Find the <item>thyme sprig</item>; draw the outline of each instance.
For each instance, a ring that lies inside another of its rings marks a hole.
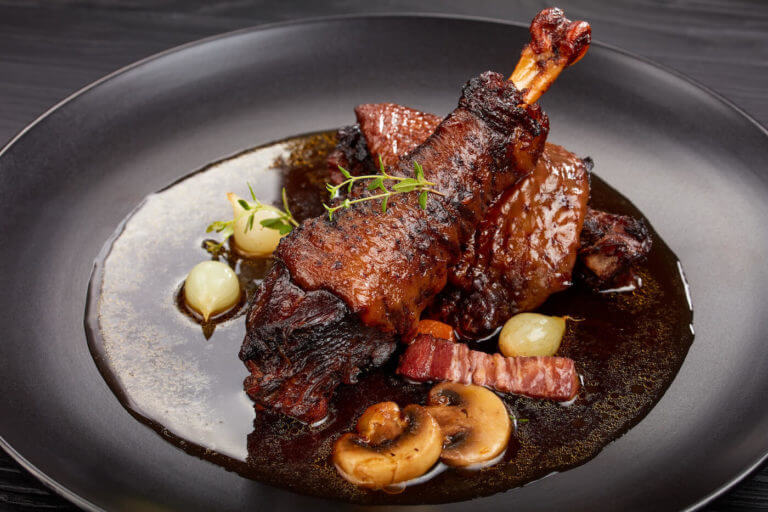
[[[418,162],[414,162],[415,177],[411,178],[390,175],[386,171],[381,157],[379,157],[379,174],[371,175],[354,176],[341,166],[338,167],[346,180],[337,185],[325,184],[332,200],[338,198],[341,190],[346,187],[347,193],[351,193],[355,183],[370,180],[366,187],[369,192],[379,191],[381,192],[357,199],[346,198],[336,206],[323,205],[328,212],[330,220],[333,220],[333,214],[339,210],[348,208],[357,203],[381,199],[381,212],[386,212],[388,201],[391,196],[413,192],[419,192],[419,205],[421,209],[426,209],[429,193],[445,195],[434,188],[435,183],[426,180],[423,168]],[[243,232],[252,231],[255,220],[255,212],[262,210],[268,210],[277,213],[276,217],[264,219],[259,222],[263,227],[276,230],[282,235],[290,233],[294,227],[298,227],[299,223],[294,217],[290,209],[285,188],[282,189],[282,199],[283,209],[259,202],[249,182],[248,187],[252,201],[238,199],[238,203],[244,211],[233,220],[212,222],[206,229],[206,233],[215,232],[224,236],[220,243],[209,240],[205,242],[205,248],[216,257],[220,254],[226,241],[234,235],[235,225],[244,215],[248,215]]]
[[[338,198],[341,190],[346,187],[348,195],[350,194],[355,183],[363,181],[370,180],[366,188],[371,192],[379,190],[379,193],[356,199],[345,198],[342,202],[335,206],[323,205],[329,215],[329,219],[333,221],[333,214],[339,210],[350,208],[353,204],[380,199],[382,213],[386,212],[389,198],[398,194],[414,192],[419,192],[419,205],[421,209],[426,209],[429,193],[433,193],[441,196],[445,195],[433,188],[436,184],[425,179],[423,167],[418,162],[414,162],[415,178],[392,176],[386,172],[381,156],[379,156],[379,174],[372,175],[352,176],[345,168],[338,166],[340,171],[346,179],[338,185],[325,184],[332,200]],[[387,182],[391,183],[388,189]]]
[[[206,228],[206,233],[215,232],[224,236],[220,243],[206,241],[206,250],[217,256],[222,251],[224,243],[233,235],[236,222],[244,215],[248,215],[244,229],[244,233],[253,229],[256,211],[268,210],[279,214],[275,217],[260,220],[259,224],[267,228],[277,230],[283,236],[299,225],[290,210],[285,188],[282,189],[282,199],[283,209],[261,202],[256,198],[253,188],[247,183],[252,202],[242,199],[238,199],[238,204],[243,208],[243,212],[237,217],[228,221],[215,221]]]

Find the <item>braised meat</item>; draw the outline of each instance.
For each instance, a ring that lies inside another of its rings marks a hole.
[[[342,182],[345,179],[339,170],[339,166],[348,170],[353,174],[359,174],[363,172],[374,168],[374,164],[369,151],[367,142],[361,131],[359,124],[339,128],[337,135],[337,146],[329,155],[327,159],[330,183],[335,184]],[[431,132],[424,137],[423,142],[431,133]],[[417,143],[411,149],[416,148]]]
[[[420,382],[435,381],[449,381],[484,386],[505,393],[516,394],[536,398],[564,401],[572,400],[578,393],[580,385],[573,359],[561,357],[505,357],[500,354],[490,354],[469,349],[467,345],[437,338],[427,334],[421,334],[409,346],[400,360],[397,373],[409,379]]]
[[[403,106],[391,103],[358,105],[355,109],[356,118],[367,149],[377,164],[380,156],[384,165],[388,168],[396,165],[401,157],[423,143],[435,130],[442,120],[440,117]]]
[[[548,130],[548,119],[536,105],[525,105],[521,93],[498,73],[487,72],[467,82],[458,106],[423,144],[401,159],[390,172],[400,176],[413,176],[415,161],[422,165],[426,177],[442,195],[431,194],[425,210],[420,209],[417,193],[393,196],[385,213],[376,201],[362,202],[339,212],[333,220],[323,217],[308,220],[281,241],[275,254],[277,262],[254,300],[247,318],[247,332],[240,355],[252,372],[246,383],[249,396],[264,407],[274,408],[310,423],[325,417],[331,394],[344,374],[353,374],[351,367],[308,380],[301,375],[306,366],[294,361],[318,358],[350,359],[350,344],[318,344],[309,336],[291,334],[312,319],[323,324],[324,336],[353,340],[359,335],[359,326],[343,320],[354,314],[363,324],[386,333],[406,334],[413,330],[423,310],[445,286],[449,269],[456,261],[493,199],[518,179],[532,171],[542,151]],[[308,301],[306,294],[319,291],[332,297],[321,301]],[[328,316],[328,301],[343,307],[336,315]],[[373,364],[383,358],[368,356]],[[269,310],[277,308],[279,316]]]
[[[337,167],[343,167],[354,175],[369,173],[379,167],[379,157],[386,168],[394,166],[403,155],[413,150],[424,142],[436,129],[443,118],[407,107],[391,103],[380,103],[376,104],[361,104],[354,109],[358,124],[341,128],[337,133],[337,146],[327,158],[331,184],[338,184],[345,179]]]
[[[587,165],[580,159],[560,146],[548,144],[534,172],[521,180],[496,200],[465,249],[458,263],[451,268],[449,283],[430,310],[430,316],[451,324],[463,338],[481,338],[489,335],[515,313],[536,309],[551,295],[570,287],[589,195],[589,179]]]
[[[608,213],[589,208],[581,234],[581,246],[579,250],[579,264],[577,270],[580,277],[596,289],[617,288],[633,285],[634,279],[632,267],[646,258],[651,249],[652,241],[650,234],[643,221],[632,217]]]
[[[589,194],[589,171],[592,166],[560,146],[548,144],[534,171],[498,197],[449,274],[449,283],[426,314],[450,324],[464,337],[480,338],[488,335],[513,314],[534,309],[543,303],[548,296],[570,286]],[[385,137],[379,129],[369,135],[369,126],[381,126],[374,122],[361,124],[361,132],[366,141]],[[385,105],[365,105],[368,119],[377,120],[376,110],[386,112]],[[380,145],[388,162],[395,156],[394,145]],[[400,142],[396,147],[405,154],[414,148]],[[371,151],[374,160],[381,154]],[[417,143],[419,138],[411,138],[411,144]]]
[[[293,281],[306,290],[327,289],[341,297],[366,324],[402,333],[411,331],[421,312],[445,285],[449,266],[457,260],[462,244],[467,242],[492,201],[501,191],[532,170],[543,148],[547,130],[547,119],[536,106],[524,106],[519,92],[499,74],[488,72],[470,81],[465,88],[459,107],[444,121],[426,142],[404,157],[389,173],[399,176],[412,176],[415,162],[423,166],[426,178],[441,195],[431,194],[425,211],[421,209],[416,193],[392,197],[384,214],[378,202],[364,202],[341,212],[333,222],[323,217],[308,220],[282,242],[275,255],[289,268]]]
[[[563,69],[583,56],[592,38],[589,24],[567,20],[560,9],[546,9],[534,18],[530,30],[532,38],[509,82],[489,71],[467,82],[457,109],[447,116],[423,143],[398,159],[387,172],[398,177],[413,177],[416,164],[421,166],[433,192],[424,205],[418,194],[394,195],[386,210],[370,201],[358,202],[332,219],[321,217],[305,221],[281,242],[275,254],[277,262],[250,308],[241,356],[252,373],[246,383],[248,394],[262,407],[272,407],[310,423],[324,417],[332,391],[342,380],[352,381],[357,371],[367,364],[379,364],[392,350],[391,334],[406,337],[415,331],[420,315],[447,283],[449,270],[454,266],[493,201],[510,186],[536,168],[548,131],[548,119],[533,103]],[[423,137],[436,120],[391,104],[373,112],[359,109],[360,128],[369,130],[371,151],[396,153]],[[357,131],[353,128],[343,135],[350,151],[335,154],[337,161],[365,164],[365,157]],[[382,349],[358,348],[361,325],[385,333],[373,338]],[[323,325],[322,336],[329,341],[317,343],[311,335],[298,335],[306,324]],[[384,130],[397,128],[403,133],[388,138]],[[324,363],[313,366],[306,363],[316,359]],[[278,308],[278,314],[269,314],[268,308]],[[306,368],[316,372],[305,379]],[[335,332],[341,343],[331,342]],[[322,291],[322,299],[311,294]],[[355,315],[360,324],[353,322],[350,315]],[[328,307],[337,312],[329,316]]]
[[[592,160],[580,158],[561,147],[547,143],[535,171],[506,191],[496,200],[455,266],[450,269],[448,285],[427,312],[427,316],[440,319],[454,326],[464,338],[481,338],[488,335],[513,314],[534,309],[543,303],[550,294],[567,289],[574,276],[596,289],[620,288],[632,284],[634,277],[632,268],[644,260],[651,247],[650,236],[642,221],[586,207],[589,194],[588,174],[592,167]],[[395,110],[391,104],[368,104],[356,109],[359,124],[357,128],[365,148],[359,151],[372,166],[381,154],[383,162],[389,162],[413,149],[429,136],[426,128],[439,117],[405,107]],[[421,122],[403,121],[402,126],[418,126],[419,130],[410,132],[396,143],[376,143],[379,152],[368,150],[368,140],[392,140],[397,137],[380,128],[396,125],[379,121],[388,118],[394,110],[401,119],[415,119]],[[338,151],[345,147],[348,139],[340,138]]]
[[[257,404],[296,417],[316,421],[327,416],[327,399],[340,382],[351,384],[356,382],[361,368],[380,365],[390,357],[398,342],[393,333],[387,333],[365,325],[335,294],[322,290],[306,291],[292,283],[288,269],[278,261],[265,280],[247,315],[246,321],[249,331],[239,355],[251,373],[245,380],[245,390],[252,397],[258,397]]]

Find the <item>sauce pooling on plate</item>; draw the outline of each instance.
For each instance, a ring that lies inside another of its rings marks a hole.
[[[327,172],[325,157],[335,144],[334,131],[290,139],[250,150],[201,170],[147,198],[127,220],[101,253],[91,283],[86,320],[92,354],[110,386],[131,413],[185,451],[253,479],[306,494],[368,504],[406,504],[450,502],[493,494],[586,462],[645,416],[671,383],[693,341],[692,314],[678,260],[655,232],[649,260],[637,270],[643,286],[634,292],[598,294],[579,284],[552,296],[537,312],[580,319],[569,323],[557,355],[573,358],[584,383],[578,399],[568,406],[521,397],[503,396],[511,415],[518,419],[508,447],[499,464],[472,471],[442,468],[392,494],[361,489],[341,479],[330,460],[332,444],[341,434],[355,430],[355,421],[369,405],[390,400],[402,405],[425,403],[431,385],[409,383],[395,375],[396,355],[383,367],[362,375],[358,384],[341,386],[334,397],[329,417],[315,428],[268,412],[255,412],[241,385],[247,373],[237,355],[245,331],[243,307],[203,325],[178,302],[180,287],[192,266],[211,257],[202,247],[209,220],[232,215],[224,196],[227,192],[246,193],[248,181],[262,201],[278,201],[280,188],[285,185],[294,215],[300,219],[322,214]],[[642,214],[625,198],[593,174],[591,206],[613,212],[643,218]],[[229,253],[220,258],[234,269],[249,300],[271,262],[264,259],[245,260]],[[497,336],[470,346],[488,352],[497,352]]]

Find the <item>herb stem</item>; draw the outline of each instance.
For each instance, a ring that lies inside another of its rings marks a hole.
[[[287,214],[285,217],[287,221],[295,227],[298,227],[299,225],[295,218],[294,218],[290,209],[287,197],[287,193],[285,188],[283,186],[281,196],[284,209]],[[277,210],[274,206],[273,209]],[[283,213],[278,210],[281,214]]]
[[[415,178],[407,177],[393,176],[387,173],[380,155],[379,160],[379,174],[371,175],[352,176],[345,168],[338,166],[340,171],[346,179],[337,185],[325,184],[331,199],[337,198],[341,189],[346,187],[348,195],[352,192],[353,184],[370,179],[371,183],[366,187],[369,192],[380,190],[380,193],[352,200],[346,199],[338,206],[331,207],[325,204],[323,205],[328,212],[330,220],[333,220],[333,215],[336,211],[349,208],[354,204],[381,199],[382,213],[386,212],[388,201],[391,196],[411,192],[419,192],[419,207],[425,210],[429,193],[444,196],[444,194],[434,188],[436,184],[425,179],[423,168],[418,162],[414,162]],[[385,184],[385,180],[396,182],[388,188]]]

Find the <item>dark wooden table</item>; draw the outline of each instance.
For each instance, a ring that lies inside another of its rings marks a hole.
[[[301,1],[234,0],[217,2],[196,0],[0,0],[0,146],[51,106],[87,84],[116,69],[157,52],[213,34],[267,22],[346,13],[415,11],[464,14],[527,22],[538,10],[554,3],[564,8],[570,17],[590,20],[596,40],[619,46],[683,72],[733,101],[763,124],[768,124],[768,2],[693,0],[662,1],[640,0],[587,1],[485,0],[427,0],[423,1],[387,0],[354,3],[347,0]],[[73,509],[65,501],[53,494],[0,450],[0,510]],[[704,509],[710,511],[768,510],[768,464]]]

